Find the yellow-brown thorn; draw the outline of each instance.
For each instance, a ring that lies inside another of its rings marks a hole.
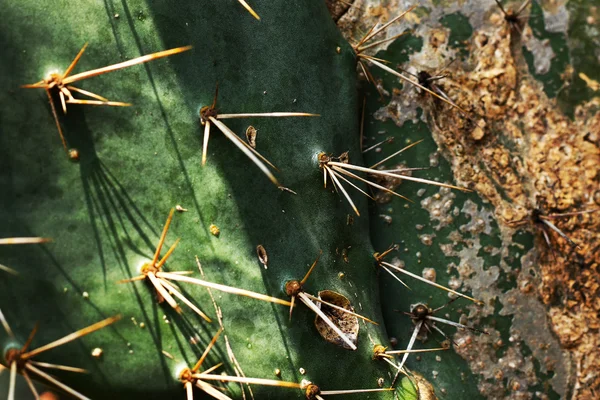
[[[57,90],[59,95],[62,107],[63,113],[67,114],[67,104],[93,105],[108,106],[129,106],[132,104],[120,102],[110,101],[103,97],[94,93],[69,85],[75,82],[114,71],[161,58],[166,57],[190,50],[191,46],[180,47],[150,54],[132,59],[127,61],[73,75],[70,75],[82,56],[87,46],[86,42],[64,73],[53,73],[38,82],[31,84],[25,84],[20,87],[25,88],[41,88],[46,91],[55,123],[65,150],[71,159],[78,160],[78,151],[75,149],[69,149],[61,127],[52,96],[51,90]],[[71,92],[76,92],[95,100],[76,99]]]

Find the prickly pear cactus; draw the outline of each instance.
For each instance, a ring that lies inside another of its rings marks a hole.
[[[526,398],[593,398],[599,385],[593,371],[597,362],[598,214],[587,212],[597,206],[597,105],[586,96],[598,79],[589,59],[579,24],[594,25],[597,12],[582,2],[541,7],[535,2],[514,17],[521,4],[504,4],[504,13],[494,2],[432,2],[413,7],[400,1],[229,1],[198,0],[112,3],[10,2],[3,6],[2,45],[1,82],[0,193],[0,364],[0,398],[33,399],[30,377],[67,397],[129,399],[325,398],[339,390],[370,390],[362,393],[338,393],[338,398],[403,399]],[[349,178],[406,146],[412,146],[377,169],[402,172],[403,180],[368,174],[352,188]],[[410,33],[373,47],[359,41],[381,17],[385,22],[406,11],[403,19],[377,33],[377,40]],[[406,271],[463,293],[458,297],[404,275]],[[400,81],[389,70],[424,84],[441,99]],[[443,347],[441,351],[392,356],[385,351]],[[37,244],[7,245],[14,237],[43,237]],[[408,180],[412,177],[436,181],[456,187],[429,186]],[[233,113],[291,113],[240,118]],[[318,296],[356,314],[327,306],[311,296]],[[380,58],[390,61],[387,72],[376,68]],[[369,190],[364,178],[388,190]],[[334,329],[312,311],[333,320]],[[390,189],[410,198],[411,203],[390,193]],[[383,266],[405,271],[393,276]],[[235,383],[257,377],[251,386]],[[113,70],[87,71],[113,64]],[[85,43],[85,51],[67,68]],[[473,329],[456,329],[456,322]]]

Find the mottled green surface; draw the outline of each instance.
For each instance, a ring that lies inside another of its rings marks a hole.
[[[392,252],[386,259],[389,263],[395,258],[402,260],[407,270],[421,276],[423,268],[436,268],[438,283],[446,285],[450,276],[457,273],[447,273],[446,265],[455,260],[446,259],[438,244],[452,242],[446,238],[450,232],[467,221],[464,216],[454,224],[439,231],[433,230],[437,223],[430,220],[428,211],[422,209],[419,203],[422,199],[438,192],[440,188],[407,182],[403,182],[396,191],[414,200],[413,204],[401,199],[395,198],[389,203],[372,207],[370,215],[373,244],[376,250],[383,251],[394,243],[400,246],[399,251]],[[380,281],[384,316],[389,335],[398,339],[397,349],[405,349],[413,330],[412,320],[401,312],[409,312],[411,304],[423,302],[434,308],[444,305],[449,299],[445,292],[405,276],[398,275],[412,290],[408,290],[386,272],[380,270]],[[420,354],[421,361],[417,361],[415,354],[408,357],[407,367],[418,371],[433,383],[438,395],[451,399],[466,398],[478,398],[477,380],[469,371],[467,363],[451,349],[450,351]],[[375,123],[369,126],[365,134],[367,136],[394,136],[396,140],[393,144],[385,146],[383,154],[367,153],[366,164],[373,163],[405,146],[407,141],[426,140],[404,153],[397,159],[412,167],[428,166],[430,154],[436,149],[425,124],[406,123],[401,130],[391,121]],[[441,158],[440,167],[412,175],[445,182],[451,182],[452,177],[448,165]],[[467,300],[459,299],[439,316],[443,318],[446,312],[450,312],[450,319],[457,321],[461,314],[455,310],[471,303]],[[424,344],[417,340],[414,348],[438,348],[445,337],[435,333]],[[475,200],[475,195],[457,192],[455,202],[458,206],[467,199]],[[432,246],[425,246],[418,237],[424,234],[436,234]],[[378,108],[374,93],[370,98],[368,111]],[[455,328],[439,325],[448,336],[453,336]],[[427,188],[422,198],[416,195],[419,188]],[[381,215],[393,217],[390,225],[383,219]],[[433,370],[438,372],[437,378],[433,379]],[[441,362],[436,361],[436,356],[441,357]],[[416,225],[423,225],[422,229],[417,229]],[[443,396],[441,389],[448,391]],[[383,129],[387,133],[378,135]]]
[[[198,255],[210,280],[284,297],[283,286],[288,279],[301,278],[321,248],[325,254],[306,287],[309,292],[332,288],[348,296],[359,312],[381,322],[367,218],[356,219],[353,225],[346,225],[347,207],[332,190],[324,190],[315,157],[319,151],[358,153],[357,98],[353,55],[330,20],[325,5],[317,2],[252,1],[263,21],[257,22],[234,1],[131,1],[120,3],[15,2],[3,5],[3,20],[0,41],[5,56],[0,64],[1,109],[0,168],[0,237],[34,235],[54,238],[52,244],[1,248],[0,259],[21,273],[19,279],[1,275],[0,305],[21,342],[38,320],[41,326],[34,347],[119,312],[124,321],[90,336],[40,356],[40,360],[89,368],[91,375],[57,374],[62,380],[94,398],[184,398],[183,387],[174,379],[178,365],[194,362],[218,328],[216,323],[207,325],[186,308],[185,319],[177,317],[167,306],[157,305],[153,289],[143,282],[118,286],[115,281],[136,275],[138,266],[151,256],[170,208],[179,203],[190,211],[175,215],[166,243],[183,238],[168,264],[168,270],[196,270],[194,255]],[[277,367],[285,380],[309,379],[326,389],[373,388],[389,370],[370,358],[372,341],[386,343],[385,328],[361,325],[358,352],[346,351],[322,340],[313,325],[314,315],[299,306],[291,323],[287,323],[287,308],[224,294],[217,297],[233,348],[247,376],[272,378]],[[82,161],[73,164],[64,154],[44,91],[19,89],[19,84],[36,82],[52,68],[63,70],[86,41],[90,45],[75,71],[84,71],[167,48],[193,44],[192,51],[81,82],[79,86],[113,100],[134,102],[130,108],[72,106],[61,121],[70,146],[79,148]],[[200,167],[202,129],[197,121],[198,110],[211,101],[217,80],[220,86],[219,107],[223,112],[300,111],[322,113],[322,118],[237,121],[227,124],[240,135],[250,123],[258,129],[258,150],[280,168],[281,183],[298,192],[297,196],[276,190],[254,165],[216,130],[212,133],[207,167]],[[257,398],[301,398],[300,390],[253,388]],[[183,290],[214,318],[214,312],[205,289],[184,285]],[[270,256],[268,270],[257,261],[255,247],[262,243]],[[227,360],[222,340],[206,366]],[[100,362],[89,355],[95,346],[105,350]],[[212,222],[221,228],[218,239],[207,231]],[[363,398],[391,398],[390,393],[359,396]],[[349,248],[349,264],[340,257],[342,248]],[[164,357],[162,350],[174,355],[176,362]],[[7,345],[5,333],[0,333],[2,348]],[[366,201],[361,199],[358,206],[366,212]]]
[[[504,294],[516,287],[516,277],[523,266],[521,256],[533,248],[533,236],[527,232],[518,232],[511,238],[503,240],[496,220],[490,219],[491,232],[475,234],[464,229],[471,219],[464,211],[465,202],[470,201],[476,205],[479,217],[484,211],[493,214],[493,208],[476,194],[453,191],[452,207],[447,215],[454,217],[452,223],[438,231],[435,227],[439,224],[422,205],[422,201],[440,192],[439,188],[405,181],[397,187],[397,192],[410,198],[414,204],[395,197],[387,204],[372,204],[370,209],[372,240],[376,251],[383,251],[394,243],[399,245],[399,250],[388,255],[387,260],[401,260],[407,270],[421,276],[424,268],[435,268],[437,275],[436,282],[447,286],[451,277],[458,277],[456,266],[461,262],[482,262],[482,276],[472,275],[475,281],[487,282],[492,269],[504,264],[509,272],[500,267],[499,276],[488,288],[483,283],[473,295],[489,297],[491,293]],[[413,176],[454,184],[450,164],[439,154],[432,158],[439,159],[439,166],[429,162],[432,156],[440,152],[422,115],[424,109],[431,113],[437,112],[436,103],[429,95],[423,94],[419,97],[417,122],[409,120],[398,126],[390,119],[382,120],[373,116],[378,110],[381,114],[392,98],[381,101],[377,92],[372,86],[365,85],[367,104],[364,148],[369,147],[391,136],[395,143],[380,146],[380,152],[371,151],[365,155],[365,164],[371,165],[405,146],[418,140],[425,140],[385,165],[390,169],[399,162],[409,167],[429,167],[424,171],[414,172]],[[406,276],[398,275],[413,291],[407,289],[382,270],[380,280],[384,318],[390,336],[398,339],[397,349],[405,349],[414,327],[409,317],[401,313],[409,311],[412,304],[423,302],[434,308],[443,306],[449,299],[446,293]],[[477,385],[485,385],[486,379],[471,370],[469,363],[454,351],[430,353],[409,356],[406,366],[424,375],[435,387],[438,397],[449,399],[483,398]],[[544,84],[544,89],[549,96],[554,97],[561,91],[561,75],[569,60],[565,34],[545,32],[542,12],[538,4],[534,2],[531,24],[535,36],[541,40],[547,39],[556,54],[548,74],[536,77]],[[499,331],[502,342],[496,349],[494,359],[508,358],[512,332],[523,328],[513,324],[513,315],[501,314],[507,298],[493,296],[492,309],[494,315],[478,320],[478,328]],[[473,31],[464,14],[483,12],[477,8],[466,7],[458,13],[444,15],[439,21],[450,30],[448,46],[457,49],[455,66],[469,59],[468,46],[464,45]],[[420,51],[428,38],[411,36],[397,41],[386,50],[377,53],[376,57],[391,61],[390,65],[408,68],[411,53]],[[555,373],[540,371],[541,361],[533,356],[534,372],[539,381],[525,389],[530,393],[543,393],[551,398],[559,398],[550,383]],[[468,300],[459,299],[436,315],[458,322],[461,315],[468,315],[474,306]],[[481,248],[473,258],[447,257],[441,247],[453,245],[457,251],[481,244]],[[370,70],[389,92],[404,85],[395,77],[379,71],[374,67]],[[505,375],[499,380],[500,386],[506,389],[502,396],[510,396],[511,370],[493,364],[485,366],[486,373],[500,368]],[[435,332],[423,343],[418,340],[413,348],[437,348],[444,337]],[[392,108],[391,113],[407,114],[415,107],[414,98],[401,98],[399,110]],[[575,36],[572,40],[576,44],[572,52],[583,60],[583,49],[590,45],[589,41],[578,43]],[[517,353],[527,358],[532,355],[532,349],[517,340]],[[544,315],[526,316],[526,312],[518,316],[520,320],[532,318],[531,324],[544,320]],[[572,107],[580,89],[575,84],[569,94]],[[437,325],[452,338],[457,329],[446,325]],[[532,74],[534,74],[533,56],[523,49]],[[420,25],[437,26],[437,22],[423,18]],[[424,235],[434,235],[431,246],[423,243]],[[459,232],[462,237],[458,244],[449,234]],[[490,254],[499,249],[507,250],[506,256]],[[572,31],[578,36],[584,29],[573,26]],[[588,36],[594,32],[594,26],[585,29]],[[427,65],[415,64],[415,68],[427,68]],[[422,194],[416,195],[420,188],[426,188]],[[590,77],[598,72],[590,70]],[[458,214],[451,213],[456,206]]]

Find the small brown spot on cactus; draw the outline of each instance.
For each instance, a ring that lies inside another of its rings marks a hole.
[[[263,265],[266,270],[268,267],[268,256],[266,250],[263,245],[259,244],[256,249],[258,258],[259,260]]]
[[[424,268],[422,272],[422,277],[430,281],[435,282],[436,278],[436,270],[433,268]]]
[[[246,138],[248,143],[252,148],[256,148],[257,129],[252,126],[248,126],[245,133],[246,133]]]
[[[299,280],[293,280],[292,281],[288,281],[285,286],[286,294],[291,297],[294,297],[298,295],[302,290],[302,286]]]
[[[380,359],[380,358],[385,356],[385,351],[386,353],[387,348],[382,345],[378,344],[376,344],[373,348],[373,359],[375,360]]]
[[[68,151],[68,155],[70,160],[75,161],[79,161],[79,152],[78,150],[74,148],[70,148]]]
[[[305,391],[305,395],[307,400],[316,400],[319,395],[321,394],[320,388],[316,385],[312,384],[308,385],[308,386]]]
[[[343,261],[346,263],[349,263],[348,250],[347,248],[343,248],[341,253]]]
[[[280,377],[281,377],[282,373],[282,371],[278,368],[274,370],[274,372],[275,376]]]
[[[499,381],[503,380],[504,374],[502,370],[496,370],[496,372],[494,374],[495,379]]]
[[[339,46],[336,47],[336,52],[337,54],[341,54],[341,47]]]
[[[387,225],[391,225],[393,221],[393,220],[392,216],[384,214],[380,214],[379,216]]]
[[[511,385],[511,389],[514,391],[518,391],[521,387],[521,385],[518,381],[514,380],[516,381],[513,381]]]
[[[209,230],[212,235],[216,237],[219,237],[220,235],[220,229],[217,225],[213,224],[212,223],[209,227]]]
[[[175,206],[176,211],[181,212],[179,213],[183,212],[187,212],[189,210],[185,208],[184,208],[180,205],[179,204]]]
[[[348,226],[350,226],[354,224],[354,217],[352,215],[348,214],[347,215],[347,220],[346,222]]]

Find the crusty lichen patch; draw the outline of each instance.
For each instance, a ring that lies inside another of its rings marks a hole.
[[[450,47],[437,20],[446,13],[459,11],[468,16],[475,31],[467,45],[471,57],[465,61],[458,60],[451,66],[451,77],[438,83],[454,102],[469,112],[467,116],[407,85],[400,88],[386,88],[392,95],[374,116],[381,120],[391,119],[400,127],[407,120],[417,121],[417,107],[426,110],[422,117],[428,122],[436,142],[451,166],[456,181],[473,189],[490,204],[501,231],[502,246],[496,250],[504,255],[516,229],[528,229],[539,238],[536,249],[527,253],[513,265],[502,263],[497,267],[484,269],[478,262],[480,245],[474,230],[487,230],[489,211],[462,207],[462,212],[469,215],[471,221],[464,232],[455,231],[450,239],[458,243],[469,239],[468,245],[459,251],[444,243],[447,255],[460,257],[461,262],[451,267],[458,270],[460,278],[450,282],[451,286],[472,290],[475,296],[502,303],[501,314],[514,317],[510,332],[513,343],[503,343],[508,348],[502,360],[494,359],[491,349],[498,345],[499,336],[492,333],[487,344],[481,342],[475,347],[466,346],[458,352],[468,359],[473,370],[498,382],[482,381],[481,392],[491,397],[498,395],[505,384],[507,373],[512,378],[509,389],[515,397],[524,396],[528,387],[541,383],[535,376],[532,360],[536,358],[542,372],[555,371],[550,383],[561,397],[571,396],[578,399],[592,398],[600,392],[600,276],[600,212],[553,220],[557,226],[581,246],[576,250],[553,232],[549,233],[556,258],[544,242],[539,226],[531,221],[535,208],[546,214],[578,211],[600,207],[600,191],[598,173],[600,162],[600,100],[577,107],[573,120],[563,114],[553,99],[547,98],[540,83],[531,77],[521,53],[523,43],[533,52],[535,73],[545,73],[555,55],[547,43],[536,39],[527,25],[521,36],[509,27],[497,8],[467,0],[429,9],[428,18],[420,18],[421,24],[413,26],[415,18],[390,31],[388,37],[410,26],[423,40],[423,50],[412,55],[408,64],[401,67],[414,73],[425,67],[432,73],[456,56],[456,50]],[[372,6],[373,0],[359,0],[363,11],[351,8],[340,21],[351,38],[382,16],[388,18],[386,7]],[[439,224],[453,218],[455,206],[439,202],[447,193],[440,191],[438,198],[429,197],[422,200],[422,205]],[[516,274],[517,288],[504,293],[493,282],[501,272]],[[563,22],[547,30],[565,31],[566,10],[561,4],[560,13],[544,12],[545,21]],[[387,8],[399,11],[409,6],[408,2],[389,0]],[[555,345],[556,336],[574,362],[567,362]],[[486,308],[476,312],[471,308],[471,319],[490,315],[494,311]],[[522,342],[530,348],[532,355],[523,357],[518,348]],[[454,339],[464,342],[470,333],[461,332]],[[490,373],[491,368],[503,366],[497,374]],[[348,25],[352,19],[360,20],[360,24]],[[423,10],[417,8],[416,15],[423,16]],[[527,325],[534,320],[539,326]],[[570,363],[576,371],[567,370]]]
[[[510,46],[511,32],[503,20],[475,32],[470,63],[471,70],[463,69],[454,71],[452,83],[445,87],[457,104],[476,115],[485,116],[485,127],[481,129],[470,119],[437,103],[436,112],[430,115],[435,140],[451,163],[456,179],[473,188],[494,206],[496,219],[506,228],[526,225],[541,237],[540,228],[530,221],[535,208],[546,214],[578,211],[597,208],[595,201],[598,185],[600,116],[596,102],[577,107],[574,120],[568,119],[545,94],[541,86],[529,76],[518,54],[514,56]],[[563,346],[571,351],[576,367],[574,389],[574,398],[585,398],[600,388],[600,377],[596,372],[600,363],[599,310],[600,278],[598,268],[600,257],[600,212],[553,220],[555,224],[582,248],[576,249],[553,233],[549,233],[556,258],[543,240],[539,241],[538,271],[541,278],[537,286],[538,295],[549,308],[550,324]]]

